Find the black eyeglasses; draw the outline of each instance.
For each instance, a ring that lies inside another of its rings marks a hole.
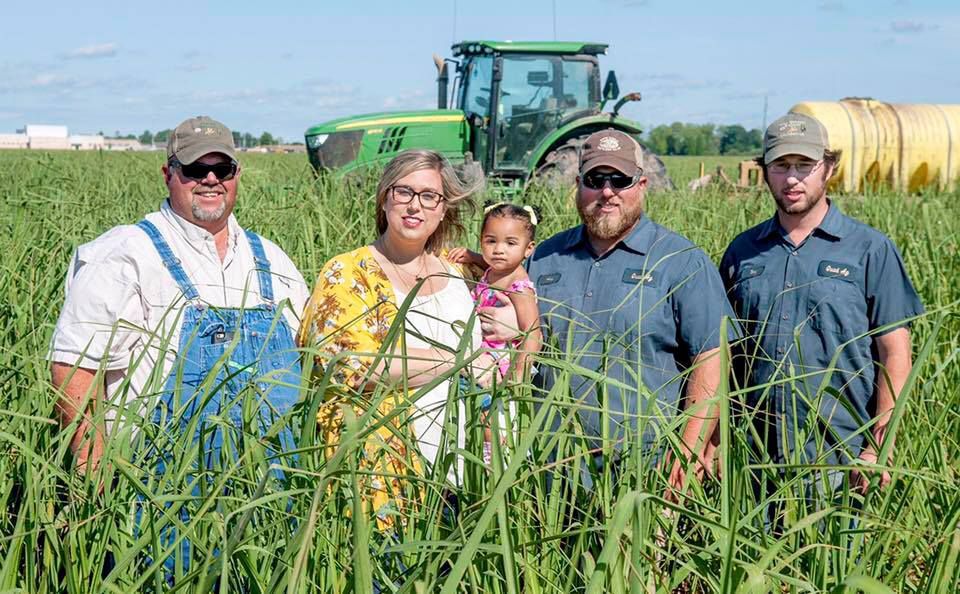
[[[612,188],[619,190],[626,189],[636,184],[642,174],[642,169],[634,176],[627,176],[619,172],[609,172],[609,173],[593,171],[584,174],[581,179],[583,185],[589,189],[598,190],[602,190],[608,181]]]
[[[426,209],[435,209],[445,199],[443,195],[437,192],[426,190],[427,191],[415,192],[412,188],[405,186],[391,186],[390,189],[394,201],[398,204],[409,204],[415,197],[419,197],[421,206]]]
[[[172,167],[179,168],[184,177],[196,181],[202,181],[208,177],[208,174],[212,172],[219,181],[228,181],[236,176],[238,169],[238,165],[236,161],[222,162],[210,164],[196,162],[189,164],[184,164],[173,158],[168,164]]]

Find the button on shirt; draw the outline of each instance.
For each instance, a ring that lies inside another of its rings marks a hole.
[[[895,245],[882,233],[841,213],[832,203],[823,221],[799,246],[793,245],[776,216],[736,237],[727,250],[719,266],[729,297],[749,339],[745,342],[744,355],[739,365],[748,385],[761,387],[747,395],[748,414],[755,414],[767,449],[776,460],[793,451],[798,427],[808,462],[818,454],[817,435],[825,441],[821,452],[829,450],[827,463],[846,460],[845,449],[855,458],[864,444],[864,434],[852,435],[873,417],[872,402],[876,372],[872,351],[872,338],[904,325],[904,320],[924,312]],[[839,354],[828,383],[846,402],[819,388],[834,355]],[[803,427],[819,396],[820,419],[808,431]],[[792,381],[770,386],[764,385],[792,377]]]
[[[625,426],[636,428],[639,414],[649,420],[662,413],[668,420],[676,414],[681,384],[680,376],[698,354],[719,346],[719,330],[723,316],[733,317],[719,274],[707,255],[688,240],[643,216],[630,235],[601,257],[593,254],[583,225],[560,233],[538,245],[529,265],[529,277],[535,282],[546,341],[560,349],[560,357],[610,379],[599,392],[605,395],[602,405],[610,416],[609,438],[623,438]],[[603,432],[596,380],[578,375],[570,379],[574,398],[585,399],[579,415],[588,437],[600,437]],[[555,372],[548,365],[541,373],[545,389],[554,385]],[[648,445],[655,433],[648,425],[643,438]],[[618,381],[628,386],[620,389]]]
[[[111,229],[93,241],[78,247],[68,269],[65,286],[65,302],[53,334],[49,360],[92,369],[106,369],[107,399],[113,399],[120,390],[130,368],[130,399],[142,393],[158,360],[163,359],[162,373],[154,379],[158,390],[172,367],[179,341],[181,307],[186,303],[180,290],[148,236],[136,225],[123,225]],[[263,303],[252,252],[246,236],[232,214],[228,221],[229,238],[225,258],[220,260],[212,234],[177,215],[165,200],[160,210],[144,217],[159,229],[199,293],[200,302],[215,307],[253,307]],[[263,238],[264,250],[270,263],[276,304],[290,300],[282,310],[294,334],[309,293],[302,276],[287,255],[275,244]]]

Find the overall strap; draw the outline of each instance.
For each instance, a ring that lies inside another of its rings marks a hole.
[[[199,293],[189,279],[181,265],[181,261],[176,257],[168,244],[163,238],[156,226],[147,220],[142,220],[136,224],[140,228],[146,233],[153,243],[163,262],[187,300],[199,299]]]
[[[257,271],[262,300],[272,303],[274,300],[270,263],[266,256],[261,239],[256,234],[248,230],[244,230],[251,247]]]

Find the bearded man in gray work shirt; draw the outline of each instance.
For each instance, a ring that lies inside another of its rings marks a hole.
[[[682,408],[687,417],[681,431],[680,446],[669,476],[671,489],[683,488],[688,459],[701,471],[706,439],[716,423],[716,404],[709,403],[720,381],[719,332],[723,316],[733,317],[717,270],[706,254],[685,238],[651,221],[644,213],[647,180],[642,171],[642,148],[630,135],[609,128],[592,134],[581,148],[576,204],[583,224],[553,236],[538,246],[529,263],[529,277],[535,282],[545,337],[581,366],[606,378],[601,387],[596,380],[579,374],[570,380],[574,400],[583,403],[578,413],[581,426],[596,452],[603,446],[620,453],[625,443],[636,442],[638,428],[642,428],[640,439],[646,452],[661,446],[654,443],[660,422],[673,423]],[[549,390],[556,378],[547,365],[541,371],[543,386]],[[610,426],[603,427],[604,411]]]
[[[911,370],[910,319],[924,312],[894,243],[882,233],[842,213],[826,196],[826,187],[837,166],[839,154],[829,150],[827,132],[818,120],[803,114],[791,113],[771,123],[764,136],[764,154],[759,160],[777,208],[773,217],[733,239],[719,266],[732,303],[748,334],[744,356],[738,357],[745,384],[756,388],[746,396],[746,412],[756,426],[761,457],[787,463],[850,464],[857,458],[866,463],[892,464],[893,448],[887,461],[878,460],[894,404]],[[864,492],[869,484],[867,475],[857,472],[851,477],[854,487]],[[836,472],[831,480],[835,489],[843,475]],[[885,471],[879,477],[881,487],[890,481]]]

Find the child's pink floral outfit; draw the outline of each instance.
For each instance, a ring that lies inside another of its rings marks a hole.
[[[478,307],[498,306],[499,302],[494,294],[499,290],[490,285],[488,279],[489,269],[483,275],[471,292],[476,302]],[[506,291],[510,292],[536,294],[534,283],[527,278],[512,282]],[[500,352],[498,362],[501,378],[506,378],[510,367],[510,354]],[[485,339],[481,342],[483,347],[501,351],[507,348],[507,344],[503,341],[494,341]],[[523,341],[519,337],[511,342],[511,348],[517,349]],[[493,354],[498,357],[498,352]]]

